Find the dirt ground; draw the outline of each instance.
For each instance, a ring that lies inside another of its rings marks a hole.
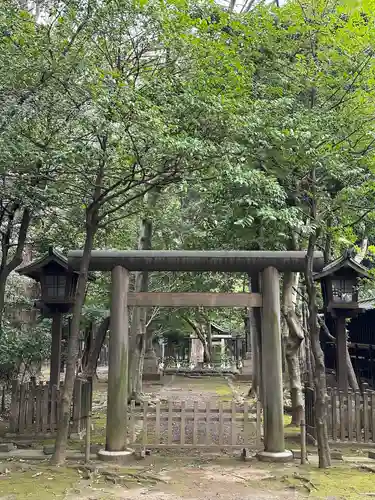
[[[242,462],[239,452],[226,454],[220,453],[213,454],[203,450],[188,454],[184,451],[166,450],[154,452],[142,459],[135,460],[126,467],[116,468],[94,462],[87,469],[83,464],[71,463],[65,467],[55,468],[49,466],[48,461],[31,463],[16,461],[0,463],[0,500],[48,500],[52,499],[73,500],[247,500],[309,499],[350,500],[362,499],[367,496],[375,496],[373,484],[374,474],[356,464],[339,464],[328,471],[319,471],[315,464],[303,467],[295,463],[281,465],[260,463],[254,458]],[[222,378],[200,379],[196,380],[178,377],[166,381],[165,385],[145,384],[145,392],[149,394],[151,399],[172,400],[177,403],[184,400],[187,405],[198,398],[204,406],[206,401],[216,399],[222,402],[229,402],[233,398],[240,400],[248,391],[247,384],[233,384]],[[93,436],[101,446],[104,442],[106,391],[105,375],[96,387],[93,406],[95,430]]]

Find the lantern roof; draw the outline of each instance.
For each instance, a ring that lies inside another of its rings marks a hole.
[[[347,250],[343,255],[336,259],[332,261],[323,268],[322,271],[314,274],[314,280],[318,281],[322,279],[336,274],[340,274],[340,270],[346,270],[351,269],[355,275],[356,274],[358,278],[372,278],[369,272],[368,268],[357,262],[354,257],[353,251]]]
[[[79,273],[75,271],[72,271],[71,267],[69,266],[67,258],[60,252],[51,246],[49,249],[47,254],[37,259],[28,264],[21,266],[16,269],[17,273],[31,278],[37,281],[40,281],[43,270],[47,267],[51,266],[51,264],[58,268],[59,267],[66,272],[72,272],[78,275]]]

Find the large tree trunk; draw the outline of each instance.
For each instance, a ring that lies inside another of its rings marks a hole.
[[[315,284],[313,280],[313,256],[318,235],[316,231],[310,235],[306,260],[306,269],[305,274],[306,288],[308,299],[308,325],[312,351],[314,356],[315,366],[314,380],[315,386],[315,415],[319,462],[319,468],[328,468],[331,464],[330,452],[328,440],[327,419],[327,407],[326,403],[327,399],[326,380],[324,359],[324,355],[320,343],[320,330],[317,323],[317,316],[316,293]],[[312,215],[316,217],[315,211]]]
[[[301,379],[299,352],[301,344],[304,338],[302,327],[295,311],[295,298],[298,285],[299,274],[288,271],[284,273],[283,280],[283,299],[282,310],[288,330],[288,335],[285,344],[285,355],[289,378],[291,398],[292,410],[292,425],[299,426],[302,420],[303,406],[303,395]]]
[[[65,462],[67,441],[69,430],[70,414],[75,378],[75,372],[79,349],[79,339],[81,315],[85,299],[86,288],[88,277],[89,264],[95,235],[97,227],[97,211],[94,215],[88,214],[86,226],[86,236],[82,259],[81,261],[73,311],[67,353],[65,379],[62,391],[57,434],[55,444],[55,452],[51,459],[52,463],[59,464]]]
[[[360,390],[358,382],[352,363],[348,347],[348,341],[346,344],[346,361],[348,373],[348,381],[350,386],[355,392]],[[330,340],[336,344],[336,338],[330,332],[325,322],[318,315],[318,321],[319,325],[323,330],[326,335]]]
[[[144,360],[146,340],[145,338],[147,326],[147,320],[148,308],[134,308],[131,325],[131,342],[129,368],[129,397],[137,401],[142,397],[142,383]],[[138,245],[138,250],[150,250],[152,247],[152,234],[153,228],[152,215],[152,211],[155,207],[160,193],[160,188],[156,188],[147,194],[147,212],[141,221],[140,234]],[[149,287],[149,273],[146,271],[136,273],[135,288],[135,292],[147,292]]]
[[[82,377],[92,377],[95,375],[100,354],[101,350],[109,328],[110,318],[109,316],[104,318],[100,324],[96,329],[94,339],[91,345],[88,350],[84,355],[85,361],[83,364],[83,370]]]
[[[28,208],[23,209],[18,232],[17,244],[15,252],[11,259],[8,260],[10,250],[12,243],[12,237],[14,230],[14,219],[16,218],[18,210],[19,210],[18,203],[14,203],[9,209],[8,219],[6,224],[6,228],[1,237],[1,252],[0,275],[0,329],[2,325],[4,312],[5,296],[6,283],[10,273],[16,269],[22,262],[23,251],[25,246],[27,235],[31,220],[31,215]]]

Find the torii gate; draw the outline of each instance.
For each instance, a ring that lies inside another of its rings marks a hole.
[[[290,459],[291,453],[285,450],[283,408],[282,359],[280,320],[280,286],[279,271],[304,272],[306,264],[306,252],[302,251],[154,251],[150,250],[134,251],[118,251],[96,250],[92,252],[89,269],[93,271],[112,271],[112,287],[109,352],[107,422],[106,429],[106,445],[100,458],[110,460],[130,453],[126,448],[127,424],[126,420],[128,388],[128,306],[149,307],[153,306],[168,307],[258,307],[262,309],[261,349],[262,355],[262,378],[264,421],[264,451],[259,454],[259,459],[281,461]],[[130,271],[183,271],[244,272],[249,274],[260,273],[262,293],[206,293],[144,292],[134,293],[128,292],[129,276]],[[69,265],[75,270],[79,269],[83,251],[69,251],[68,258]],[[314,252],[314,271],[320,271],[324,264],[323,253]]]

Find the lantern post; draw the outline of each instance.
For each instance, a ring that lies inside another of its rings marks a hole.
[[[18,274],[29,277],[40,283],[41,295],[40,300],[36,301],[35,306],[41,310],[43,315],[52,318],[52,337],[50,367],[50,386],[56,385],[59,386],[60,380],[62,320],[64,314],[70,312],[74,304],[76,287],[79,273],[71,269],[65,256],[50,246],[47,256],[46,255],[28,264],[17,269]]]
[[[326,265],[321,272],[314,274],[314,280],[320,282],[322,291],[323,301],[323,307],[326,323],[330,325],[332,330],[331,333],[336,339],[336,376],[339,389],[347,393],[348,387],[347,344],[346,319],[356,317],[360,310],[358,303],[359,284],[362,279],[371,277],[367,269],[355,260],[350,251],[346,251],[344,255]]]

